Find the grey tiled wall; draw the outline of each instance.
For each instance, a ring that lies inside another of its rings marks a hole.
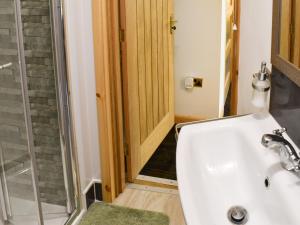
[[[28,83],[31,117],[33,130],[34,144],[37,162],[39,185],[42,201],[49,203],[64,205],[66,204],[66,197],[64,185],[62,160],[61,153],[55,83],[55,73],[53,65],[53,57],[51,32],[49,0],[21,0],[21,9],[24,38],[26,68]],[[23,168],[27,168],[29,164],[29,158],[27,153],[25,125],[23,111],[23,106],[21,94],[20,77],[17,62],[17,53],[16,36],[14,20],[13,0],[0,0],[0,62],[13,61],[14,65],[12,68],[0,71],[0,138],[6,159],[16,158],[16,166],[11,165],[11,171],[19,171]],[[14,189],[13,194],[25,197],[32,198],[30,179],[30,172],[21,175],[10,179],[11,185]]]
[[[288,133],[295,143],[300,149],[300,87],[298,86],[283,74],[275,68],[273,68],[272,77],[271,103],[271,113],[279,123],[282,126],[288,128]]]

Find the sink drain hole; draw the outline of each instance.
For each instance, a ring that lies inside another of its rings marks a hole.
[[[269,188],[270,184],[270,180],[269,177],[266,177],[264,181],[265,187],[268,188]]]
[[[248,219],[248,214],[245,208],[239,206],[235,206],[235,207],[230,208],[228,212],[228,218],[231,223],[239,225],[243,225],[247,223]]]

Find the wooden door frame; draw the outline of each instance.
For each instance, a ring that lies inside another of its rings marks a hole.
[[[125,188],[126,179],[125,170],[124,130],[123,106],[122,89],[121,62],[121,50],[120,39],[124,35],[120,27],[120,0],[92,0],[94,48],[97,107],[98,121],[100,150],[100,157],[103,201],[112,202]],[[237,108],[238,81],[237,77],[238,75],[239,53],[234,63],[235,72],[233,78],[234,84],[232,90],[232,114],[236,114]],[[237,54],[239,51],[240,21],[240,0],[236,0],[238,7],[237,12],[237,22],[238,30],[235,35]]]
[[[232,116],[237,115],[238,111],[237,106],[238,108],[238,79],[239,71],[240,41],[240,18],[241,4],[241,0],[234,0],[235,2],[234,20],[237,27],[237,31],[234,31],[233,38],[233,50],[234,58],[232,67],[232,75],[231,86],[232,84],[231,91],[231,96],[230,115]]]
[[[273,0],[273,12],[272,33],[272,48],[271,61],[272,65],[285,74],[285,75],[299,86],[300,86],[300,78],[299,73],[300,69],[292,63],[288,61],[281,56],[279,55],[280,49],[279,43],[280,35],[279,37],[280,29],[280,5],[281,0]]]
[[[97,106],[100,149],[100,157],[102,184],[102,190],[103,200],[107,202],[111,202],[125,189],[125,166],[124,157],[123,134],[123,123],[122,88],[120,53],[119,18],[119,0],[93,0],[92,4],[93,16],[94,50],[96,85]]]

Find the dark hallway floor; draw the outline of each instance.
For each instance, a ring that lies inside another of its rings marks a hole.
[[[142,170],[140,174],[143,175],[162,178],[166,179],[177,180],[176,171],[176,146],[175,131],[175,127],[173,127],[161,144]]]

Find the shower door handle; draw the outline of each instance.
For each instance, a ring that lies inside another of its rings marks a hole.
[[[0,66],[0,70],[10,67],[13,65],[12,62],[9,62],[9,63],[1,65]]]

